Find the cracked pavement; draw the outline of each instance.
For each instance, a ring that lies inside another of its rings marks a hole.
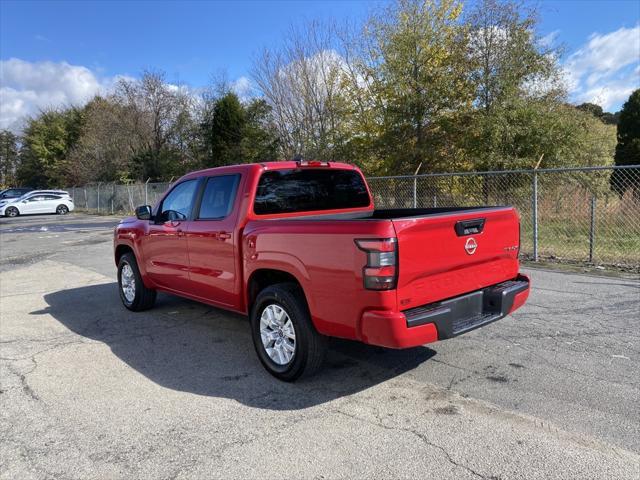
[[[441,479],[584,478],[640,478],[640,283],[634,279],[610,278],[528,269],[535,285],[528,304],[515,315],[455,339],[405,351],[395,351],[338,340],[333,341],[325,370],[317,376],[294,384],[280,383],[264,372],[253,351],[246,318],[168,295],[159,295],[157,307],[145,313],[131,313],[119,305],[111,247],[112,218],[76,214],[65,217],[43,216],[0,220],[0,479],[168,478],[437,478]]]

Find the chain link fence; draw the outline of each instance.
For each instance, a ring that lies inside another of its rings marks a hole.
[[[521,255],[523,259],[610,266],[640,272],[640,166],[626,167],[600,167],[438,174],[395,177],[368,178],[377,208],[401,208],[488,205],[512,205],[518,209],[521,219]]]
[[[521,254],[523,259],[608,266],[640,272],[640,166],[625,167],[600,167],[452,173],[368,178],[377,208],[401,208],[494,205],[511,205],[517,208],[521,217]],[[139,184],[100,184],[68,188],[78,209],[101,214],[131,214],[138,205],[155,204],[159,197],[170,187],[172,183],[143,183]]]
[[[87,212],[99,214],[132,214],[137,206],[149,204],[154,205],[161,196],[173,184],[169,182],[148,183],[133,183],[123,184],[101,183],[82,186],[74,186],[66,189],[73,198],[76,208]]]

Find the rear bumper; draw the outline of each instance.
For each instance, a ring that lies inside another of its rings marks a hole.
[[[530,292],[530,279],[526,276],[521,274],[514,279],[440,302],[410,309],[402,312],[382,311],[368,311],[363,314],[360,327],[361,339],[366,343],[393,348],[408,348],[457,336],[493,322],[504,317],[524,304]]]

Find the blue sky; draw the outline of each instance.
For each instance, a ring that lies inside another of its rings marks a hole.
[[[159,69],[166,72],[168,80],[198,87],[205,85],[215,73],[226,71],[230,79],[245,86],[253,57],[262,47],[276,46],[290,25],[301,24],[310,19],[363,19],[369,10],[384,2],[350,1],[320,1],[116,2],[40,2],[0,0],[0,90],[1,100],[0,127],[13,126],[18,119],[40,107],[64,103],[79,103],[97,91],[108,89],[116,76],[138,76],[143,69]],[[618,110],[626,92],[640,84],[640,3],[636,0],[548,0],[537,3],[542,18],[539,33],[567,46],[563,62],[568,69],[572,101],[594,100],[610,110]]]

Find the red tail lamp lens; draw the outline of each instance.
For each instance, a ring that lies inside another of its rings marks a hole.
[[[354,241],[359,248],[367,253],[367,263],[363,269],[363,274],[364,288],[372,290],[390,290],[396,288],[397,282],[397,242],[395,238],[386,238],[382,239],[358,239]]]

